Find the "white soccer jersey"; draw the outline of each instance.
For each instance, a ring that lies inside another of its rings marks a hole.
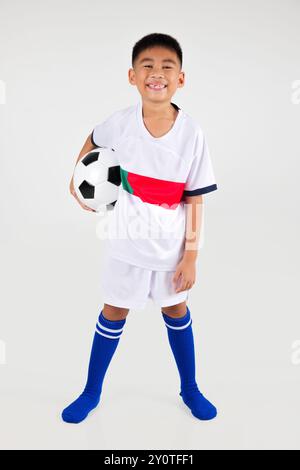
[[[174,271],[183,254],[185,245],[186,209],[183,196],[201,195],[217,189],[215,178],[206,140],[201,128],[197,122],[174,103],[170,103],[179,111],[173,126],[163,137],[156,138],[152,136],[144,124],[142,112],[142,100],[136,104],[117,111],[93,129],[92,140],[97,147],[107,147],[115,150],[120,166],[122,184],[119,188],[118,199],[113,210],[108,213],[109,221],[108,252],[112,257],[146,269],[166,271]]]

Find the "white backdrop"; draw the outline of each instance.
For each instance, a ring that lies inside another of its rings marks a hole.
[[[0,0],[0,7],[0,169],[1,249],[0,396],[0,446],[4,449],[279,449],[299,448],[298,429],[300,378],[299,260],[299,120],[300,116],[299,1],[245,0],[133,1],[57,0],[45,2],[34,0]],[[197,377],[203,392],[219,407],[218,419],[209,423],[198,422],[181,402],[178,375],[159,308],[150,301],[144,311],[132,310],[127,318],[126,328],[106,376],[100,406],[94,414],[78,426],[70,426],[60,420],[61,410],[80,393],[85,380],[95,322],[103,305],[99,284],[102,257],[101,242],[97,236],[97,215],[81,209],[69,193],[68,187],[76,158],[87,136],[95,126],[114,111],[138,102],[138,91],[128,83],[132,47],[141,37],[152,32],[166,33],[175,37],[182,46],[186,85],[171,99],[200,122],[207,138],[219,190],[205,196],[205,240],[198,258],[197,282],[191,291],[189,305],[192,314],[197,357]]]

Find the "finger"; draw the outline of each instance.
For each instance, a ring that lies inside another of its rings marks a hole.
[[[194,282],[192,281],[184,281],[184,279],[182,279],[181,282],[180,286],[177,287],[176,292],[180,292],[186,290],[188,290],[193,286]]]
[[[77,197],[76,198],[76,199],[80,205],[83,209],[90,210],[90,211],[93,210],[93,209],[86,205]]]
[[[93,211],[93,209],[88,206],[87,206],[79,200],[78,201],[82,208],[89,211]]]
[[[176,288],[176,292],[181,292],[183,289],[184,280],[182,278],[179,284]]]
[[[174,286],[176,293],[179,289],[180,291],[181,285],[181,279],[179,282],[175,282]]]
[[[186,283],[182,285],[181,290],[182,291],[183,291],[187,290],[187,286]]]
[[[173,281],[175,284],[178,280],[181,274],[181,273],[180,271],[176,271],[174,276],[173,277]]]
[[[177,289],[176,292],[177,293],[179,293],[185,290],[185,289],[181,287]]]
[[[82,204],[76,193],[77,192],[71,192],[72,196],[81,204]]]
[[[187,281],[185,281],[182,285],[182,289],[180,290],[184,291],[188,289],[189,282]]]
[[[82,208],[89,211],[96,212],[96,211],[91,208],[87,206],[83,203],[81,201],[77,195],[75,191],[71,191],[71,193]]]

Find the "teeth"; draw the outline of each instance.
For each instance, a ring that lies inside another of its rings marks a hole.
[[[149,84],[148,86],[151,88],[161,89],[165,87],[164,85],[153,85]]]

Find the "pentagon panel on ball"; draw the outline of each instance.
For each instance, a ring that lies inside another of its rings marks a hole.
[[[104,210],[113,210],[118,198],[119,187],[121,183],[120,168],[119,163],[116,156],[116,152],[112,149],[100,147],[86,154],[78,162],[75,168],[73,177],[75,190],[78,197],[84,204],[97,211]]]

